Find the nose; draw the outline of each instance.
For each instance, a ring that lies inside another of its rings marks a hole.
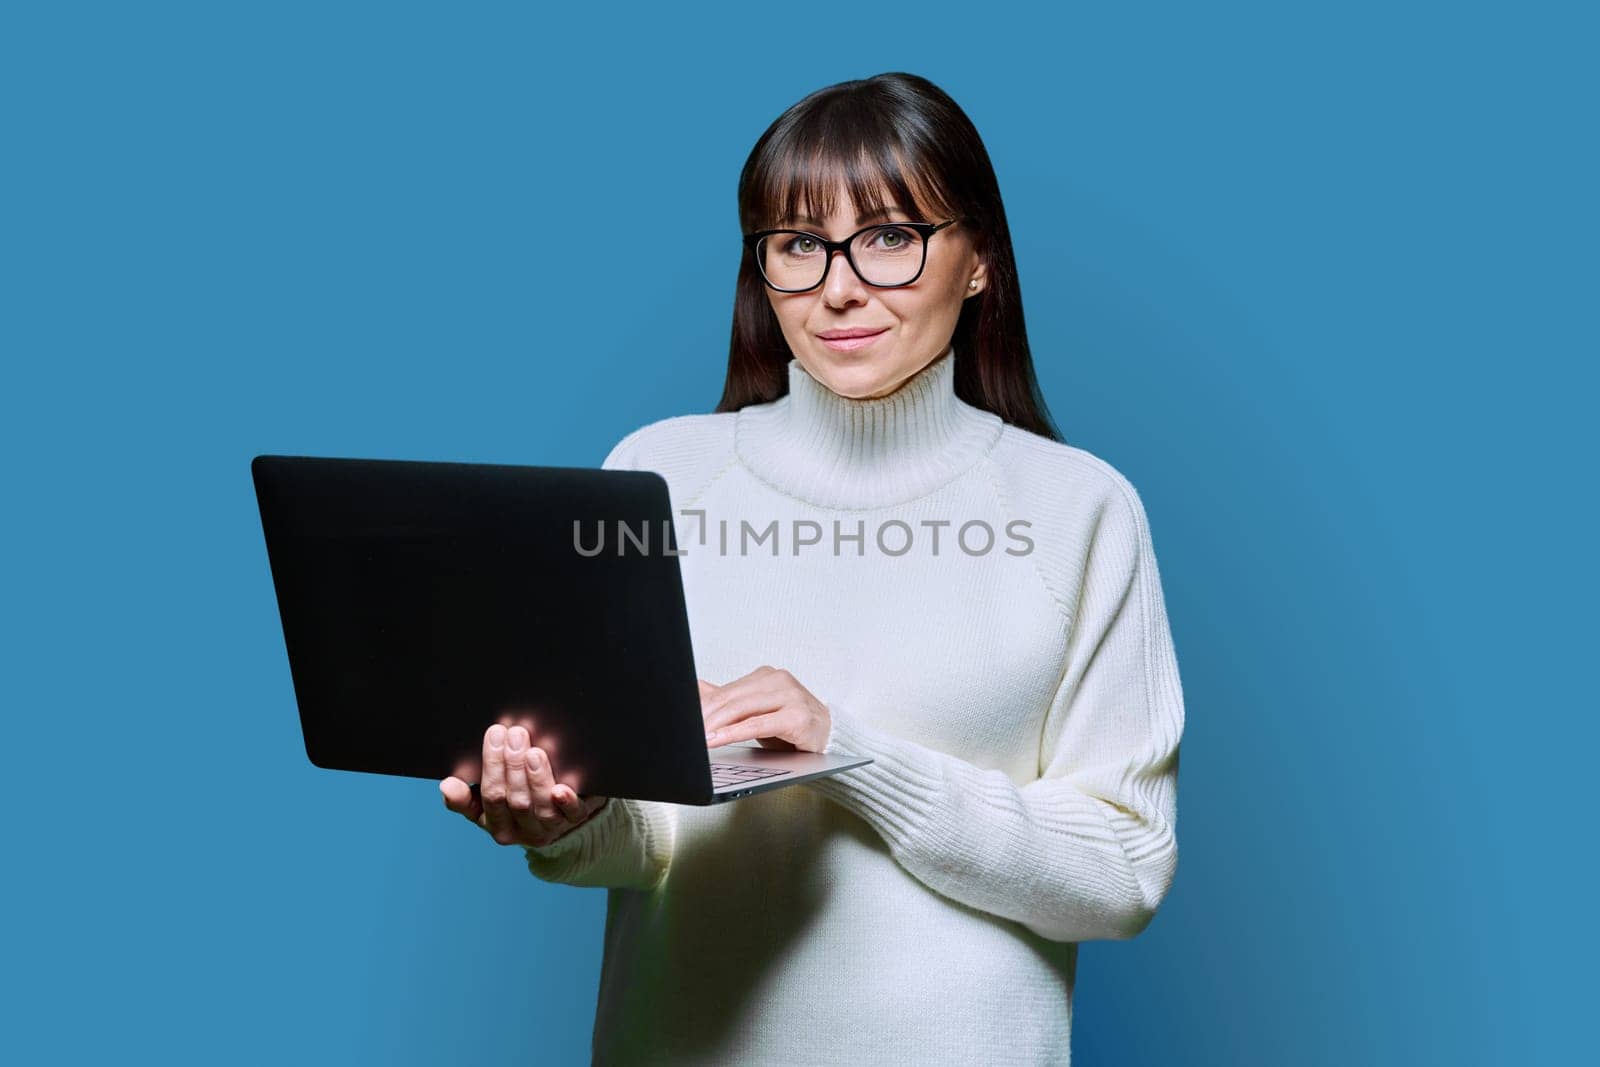
[[[866,285],[852,267],[848,258],[843,251],[835,251],[832,256],[823,288],[823,300],[832,307],[842,307],[851,302],[863,303],[867,298]]]

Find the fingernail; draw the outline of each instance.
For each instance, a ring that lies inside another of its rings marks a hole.
[[[521,751],[522,747],[522,739],[520,734],[508,732],[508,746],[511,751],[516,752]]]
[[[720,731],[712,731],[705,734],[705,738],[708,743],[717,739],[720,735]]]
[[[491,749],[500,749],[503,743],[504,733],[503,728],[496,726],[489,731],[488,738]]]

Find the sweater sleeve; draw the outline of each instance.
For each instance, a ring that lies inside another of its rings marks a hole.
[[[651,890],[664,879],[670,862],[673,828],[673,805],[612,797],[591,819],[544,847],[523,846],[530,872],[541,880],[575,886]]]
[[[611,798],[590,819],[543,848],[523,846],[530,872],[542,880],[576,886],[651,890],[665,878],[670,862],[676,822],[676,805],[623,798]],[[637,429],[615,445],[601,465],[605,469],[643,469],[637,449],[642,431]]]
[[[1146,928],[1173,881],[1176,869],[1175,802],[1179,743],[1185,717],[1181,688],[1153,547],[1143,507],[1131,486],[1124,486],[1103,511],[1090,547],[1061,675],[1042,729],[1037,779],[1018,785],[1004,771],[984,768],[869,726],[861,709],[829,703],[834,723],[825,751],[871,756],[873,764],[808,784],[864,819],[884,838],[896,862],[941,895],[989,914],[1016,921],[1043,938],[1060,942],[1130,938]]]

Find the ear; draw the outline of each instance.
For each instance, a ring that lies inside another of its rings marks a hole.
[[[987,287],[987,277],[986,264],[981,256],[979,256],[975,267],[969,275],[964,297],[976,296]],[[971,282],[976,282],[975,287]]]

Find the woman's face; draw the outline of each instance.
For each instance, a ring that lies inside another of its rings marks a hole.
[[[822,287],[804,293],[784,293],[765,288],[791,352],[808,373],[838,395],[859,399],[887,396],[944,352],[951,340],[964,300],[981,292],[986,283],[985,270],[965,228],[957,224],[939,231],[928,243],[925,270],[913,284],[897,288],[875,288],[862,282],[842,253],[835,253]],[[800,220],[795,226],[841,241],[865,226],[882,222],[923,220],[921,215],[900,207],[879,218],[858,220],[856,210],[841,182],[832,217],[822,220]],[[824,338],[830,332],[857,329],[881,331],[859,347],[835,347]]]

